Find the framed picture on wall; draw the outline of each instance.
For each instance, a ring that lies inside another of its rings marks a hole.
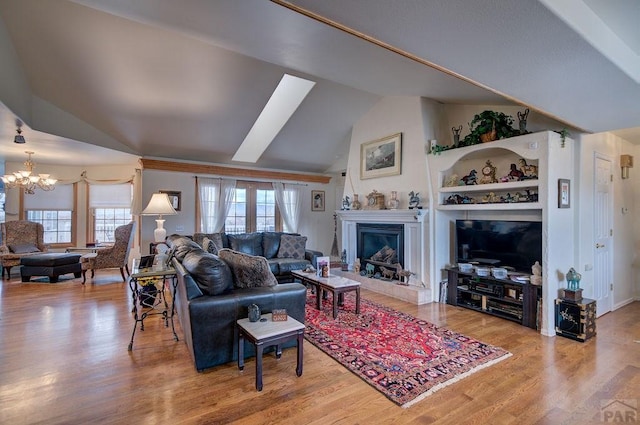
[[[312,190],[311,209],[313,211],[325,211],[325,191],[319,190]]]
[[[167,194],[171,203],[173,207],[176,211],[180,211],[181,209],[181,192],[179,191],[175,191],[161,190],[158,192]]]
[[[366,179],[378,177],[398,175],[401,174],[401,152],[402,132],[379,139],[361,144],[361,171],[360,175],[361,179]]]
[[[558,208],[570,208],[570,179],[558,179]]]

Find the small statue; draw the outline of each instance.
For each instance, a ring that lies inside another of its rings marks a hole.
[[[396,268],[397,268],[396,273],[398,275],[398,279],[400,280],[402,285],[408,286],[409,284],[410,276],[415,275],[415,273],[408,270],[403,269],[403,266],[399,263],[397,263]]]
[[[523,112],[525,113],[517,112],[517,114],[519,121],[519,131],[520,135],[528,134],[530,132],[526,130],[527,119],[529,112],[530,112],[528,108]]]
[[[366,271],[367,277],[369,277],[373,276],[375,268],[375,267],[373,264],[369,263],[367,263],[365,267]]]
[[[356,273],[360,273],[361,266],[360,259],[358,258],[356,258],[354,262],[354,272]]]
[[[420,209],[420,201],[419,194],[418,192],[410,191],[408,195],[409,195],[409,209],[411,209],[415,208]]]
[[[528,165],[525,159],[524,158],[520,158],[519,160],[520,170],[523,174],[522,180],[523,179],[538,179],[537,172],[538,167],[534,165]]]
[[[344,264],[348,263],[347,262],[347,254],[346,249],[343,249],[342,253],[341,254],[341,262]]]
[[[462,125],[458,126],[460,127],[452,127],[453,137],[453,145],[456,146],[459,144],[460,140],[460,133],[462,129]]]
[[[532,267],[532,274],[530,277],[530,283],[534,285],[541,285],[542,283],[542,270],[541,266],[537,260]]]
[[[446,179],[444,183],[444,187],[454,187],[459,186],[459,178],[457,174],[452,174],[451,176]]]
[[[474,169],[472,169],[469,174],[469,175],[463,177],[461,180],[462,185],[473,185],[477,184],[477,171]]]
[[[345,196],[345,197],[342,202],[342,210],[350,210],[351,207],[350,206],[351,204],[349,196]]]
[[[361,208],[361,204],[359,200],[359,195],[357,194],[353,194],[353,200],[351,204],[351,209],[354,210],[360,210]]]
[[[515,181],[519,181],[523,179],[524,175],[523,171],[517,169],[516,163],[512,163],[510,166],[510,171],[508,175],[509,180]]]
[[[571,290],[576,290],[580,289],[579,283],[580,283],[581,278],[581,274],[575,271],[574,267],[570,268],[565,277],[568,283],[568,289]]]

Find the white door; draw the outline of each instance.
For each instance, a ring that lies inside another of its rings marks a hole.
[[[612,310],[613,273],[612,260],[613,226],[613,203],[612,162],[608,159],[596,155],[594,162],[595,176],[594,201],[594,287],[593,296],[597,303],[597,317]]]

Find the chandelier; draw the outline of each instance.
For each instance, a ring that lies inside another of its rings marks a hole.
[[[2,176],[2,180],[6,188],[23,188],[26,194],[34,194],[36,189],[39,188],[45,191],[49,191],[54,190],[57,179],[50,178],[48,174],[31,175],[35,166],[34,162],[31,160],[31,156],[35,152],[25,151],[29,158],[24,162],[25,170],[16,172]]]

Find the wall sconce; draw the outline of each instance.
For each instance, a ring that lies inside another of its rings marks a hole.
[[[629,177],[629,168],[633,168],[633,156],[624,154],[626,155],[620,155],[621,177],[623,179],[628,179]]]

